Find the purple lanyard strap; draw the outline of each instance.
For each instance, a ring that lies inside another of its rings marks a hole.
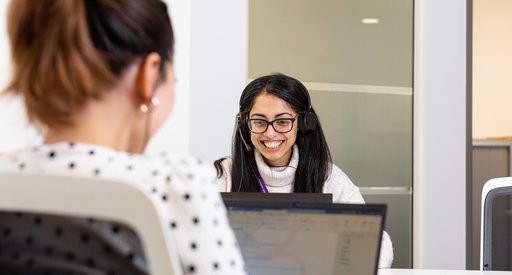
[[[264,193],[269,193],[269,192],[264,181],[261,177],[262,176],[258,175],[258,179],[260,186],[260,191]]]

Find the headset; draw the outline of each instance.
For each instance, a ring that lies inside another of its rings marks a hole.
[[[317,116],[312,108],[311,99],[309,93],[305,87],[303,87],[308,99],[308,109],[306,112],[300,113],[297,119],[298,129],[302,134],[306,134],[314,131],[317,129],[319,121]],[[246,112],[242,111],[242,107],[240,104],[239,108],[239,112],[236,117],[237,117],[237,122],[238,132],[245,147],[249,152],[252,151],[252,147],[246,141],[243,134],[249,132],[247,121],[247,116]]]

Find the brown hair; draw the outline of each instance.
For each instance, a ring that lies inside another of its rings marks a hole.
[[[12,79],[5,91],[23,95],[29,119],[33,122],[40,122],[50,127],[56,127],[72,124],[72,115],[84,105],[87,100],[101,98],[100,90],[114,85],[127,67],[137,60],[152,52],[160,54],[162,61],[160,72],[165,76],[165,63],[172,62],[174,43],[173,32],[166,5],[160,0],[15,0],[10,4],[8,18],[8,32],[12,54]]]

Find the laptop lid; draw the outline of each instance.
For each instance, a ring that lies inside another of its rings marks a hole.
[[[292,205],[300,203],[316,203],[327,204],[332,203],[332,194],[324,193],[274,193],[252,192],[221,192],[221,196],[224,202],[233,202],[239,205],[244,203],[248,203],[253,206],[255,203],[259,204],[258,202],[264,203],[268,202],[273,203],[279,202],[283,206],[287,204]]]
[[[380,250],[381,240],[385,217],[386,206],[373,204],[362,205],[356,204],[313,204],[309,203],[257,202],[231,201],[225,201],[230,222],[236,236],[249,274],[260,275],[302,275],[317,274],[376,275]]]

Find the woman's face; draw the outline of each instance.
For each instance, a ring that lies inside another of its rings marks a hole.
[[[284,133],[279,133],[269,124],[265,132],[259,134],[251,132],[251,141],[255,149],[262,154],[264,160],[269,166],[276,167],[287,166],[290,160],[292,153],[292,148],[295,143],[297,135],[297,124],[295,119],[291,131]],[[269,93],[263,92],[255,98],[254,104],[249,114],[249,119],[260,119],[268,121],[272,121],[276,119],[291,118],[296,118],[297,114],[291,107],[289,104],[280,98]],[[278,127],[277,122],[274,124],[276,128]]]

